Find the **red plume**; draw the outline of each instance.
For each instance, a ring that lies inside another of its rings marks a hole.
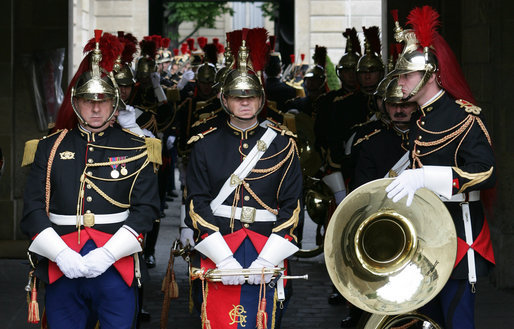
[[[394,23],[395,22],[399,21],[398,18],[398,9],[393,9],[390,11],[393,18]]]
[[[346,41],[351,43],[352,51],[359,54],[360,55],[362,54],[361,49],[361,47],[359,39],[357,35],[357,32],[355,28],[347,28],[345,32],[343,32],[343,36],[348,39]]]
[[[212,41],[212,43],[216,45],[216,47],[219,43],[219,38],[214,37]]]
[[[201,49],[203,50],[208,41],[206,37],[201,36],[197,38],[197,41],[200,48]]]
[[[160,48],[161,47],[161,43],[162,37],[159,35],[152,35],[151,38],[156,45],[156,48]]]
[[[242,30],[237,30],[227,33],[228,39],[230,43],[230,49],[232,54],[234,58],[234,65],[237,64],[238,59],[238,55],[239,49],[242,43]]]
[[[179,49],[175,48],[174,47],[173,52],[174,56],[178,56],[179,54]]]
[[[170,45],[170,41],[171,42],[170,38],[162,38],[161,41],[161,48],[168,49]]]
[[[119,31],[117,32],[118,38],[124,38],[124,31]]]
[[[328,48],[324,47],[316,45],[315,47],[315,51],[312,58],[313,58],[314,63],[324,68],[326,67],[327,49]]]
[[[203,48],[203,49],[205,53],[204,61],[206,61],[212,64],[216,65],[217,61],[217,53],[218,55],[216,44],[215,46],[212,42],[211,44],[206,44]]]
[[[368,28],[363,27],[363,31],[366,39],[371,47],[371,51],[377,54],[378,55],[380,55],[381,51],[381,43],[379,33],[380,35],[379,29],[377,26],[373,26]]]
[[[151,58],[155,58],[156,52],[157,50],[155,42],[150,38],[145,37],[140,43],[141,55],[143,56],[147,56]]]
[[[435,36],[437,32],[436,29],[440,24],[438,20],[439,15],[434,9],[429,6],[424,6],[421,8],[417,7],[412,10],[409,14],[407,18],[407,24],[412,26],[414,30],[419,43],[420,43],[421,47],[429,47],[433,43]]]
[[[130,33],[128,33],[124,35],[124,38],[132,42],[137,46],[139,42],[138,42],[137,38]]]
[[[270,50],[271,52],[275,52],[276,38],[276,36],[272,35],[270,35],[269,38],[270,46]]]
[[[122,63],[131,63],[137,50],[136,44],[132,41],[124,37],[119,39],[124,45],[123,51],[121,55],[121,59]]]
[[[180,50],[183,56],[184,55],[187,53],[188,49],[188,45],[187,43],[183,43],[181,44],[181,48]]]
[[[299,56],[301,56],[301,62],[303,62],[305,58],[305,54],[303,53]]]
[[[266,64],[269,54],[269,49],[266,43],[268,36],[268,31],[264,28],[254,28],[248,31],[247,42],[248,47],[250,50],[250,57],[254,71],[258,72],[263,70]]]
[[[291,64],[294,64],[295,62],[295,55],[293,54],[291,54],[290,57]]]
[[[105,33],[99,38],[97,34],[102,35],[100,30],[95,30],[95,38],[90,40],[89,41],[84,48],[84,53],[87,53],[95,49],[95,45],[98,39],[100,49],[102,54],[102,58],[99,64],[105,71],[110,72],[113,70],[114,64],[117,58],[120,56],[123,49],[123,46],[119,39],[113,35],[109,33]],[[100,33],[96,32],[100,31]]]
[[[191,51],[196,50],[196,48],[194,46],[195,40],[192,38],[188,38],[186,41],[189,47],[190,52]]]
[[[223,44],[219,43],[217,44],[216,45],[218,54],[219,53],[224,53],[225,51],[225,46],[224,48]]]

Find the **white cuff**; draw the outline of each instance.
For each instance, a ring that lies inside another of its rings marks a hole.
[[[448,199],[450,199],[452,195],[453,188],[452,183],[453,176],[451,167],[447,166],[423,166],[424,182],[425,187],[430,190]]]
[[[299,250],[297,246],[290,242],[286,239],[281,237],[275,233],[271,234],[262,250],[260,251],[259,257],[273,264],[274,265],[278,265],[279,263]]]
[[[111,237],[103,247],[108,251],[114,256],[115,260],[119,260],[123,257],[142,251],[142,249],[134,231],[128,226],[123,226]]]
[[[342,191],[346,191],[346,187],[345,186],[343,177],[341,172],[337,171],[323,177],[322,180],[332,191],[334,193]]]
[[[216,232],[211,234],[195,246],[195,249],[210,259],[216,264],[218,264],[225,259],[233,255],[232,251],[231,251],[223,237],[220,232]]]
[[[40,232],[32,242],[29,247],[29,251],[33,252],[45,257],[54,262],[58,254],[65,249],[69,248],[59,235],[56,232],[52,227],[49,227],[44,230]]]
[[[185,223],[186,212],[186,208],[184,204],[182,204],[180,208],[180,228],[188,227]]]

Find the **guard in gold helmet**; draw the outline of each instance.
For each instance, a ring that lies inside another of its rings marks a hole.
[[[201,309],[201,318],[213,328],[273,328],[279,323],[284,310],[280,306],[285,300],[283,285],[267,286],[273,275],[262,271],[276,266],[283,267],[285,259],[297,251],[297,228],[302,190],[302,179],[296,145],[288,132],[270,125],[264,127],[260,125],[257,116],[264,103],[264,90],[256,73],[263,68],[258,58],[267,48],[259,40],[266,40],[266,34],[254,29],[259,38],[248,31],[242,30],[237,66],[227,75],[221,90],[221,101],[230,118],[221,126],[209,129],[191,138],[190,143],[194,143],[187,174],[187,213],[186,224],[194,231],[195,249],[205,256],[192,261],[205,270],[216,268],[224,273],[249,269],[250,275],[246,278],[242,275],[222,275],[221,282],[195,281],[193,292],[207,306]],[[202,284],[208,290],[210,294],[202,294]],[[261,290],[263,284],[267,289]]]
[[[32,259],[36,259],[32,281],[34,294],[40,280],[45,283],[45,298],[46,326],[58,329],[77,329],[91,327],[90,319],[97,319],[101,328],[133,328],[137,315],[137,288],[141,281],[139,262],[143,234],[151,229],[153,218],[158,215],[158,203],[156,167],[161,162],[158,139],[146,139],[120,127],[109,125],[109,120],[117,106],[119,95],[112,72],[115,60],[119,57],[122,47],[116,36],[95,29],[95,37],[85,47],[87,54],[72,81],[67,97],[79,122],[69,130],[64,129],[42,139],[28,142],[25,166],[33,161],[25,189],[23,217],[20,224],[21,229],[32,241],[29,248]],[[38,322],[37,303],[31,302],[30,322]],[[59,111],[72,111],[65,103]]]
[[[356,73],[357,64],[361,56],[361,49],[359,40],[355,28],[347,28],[343,35],[346,39],[346,46],[345,53],[341,58],[336,66],[336,73],[341,82],[341,87],[347,91],[347,92],[354,91],[358,88],[358,85]]]
[[[484,123],[480,108],[474,104],[474,99],[453,53],[444,39],[437,31],[439,14],[429,6],[412,9],[406,21],[413,29],[403,30],[398,23],[397,11],[394,18],[396,22],[395,37],[404,43],[404,48],[391,74],[397,76],[403,99],[418,103],[420,110],[411,121],[409,141],[410,168],[397,177],[386,189],[389,198],[396,202],[406,202],[409,207],[417,190],[423,187],[432,191],[440,197],[453,218],[457,235],[457,254],[454,268],[450,278],[439,294],[419,311],[433,318],[443,328],[474,328],[475,285],[479,277],[487,276],[489,269],[495,262],[488,226],[480,199],[495,183],[495,162],[490,136]]]

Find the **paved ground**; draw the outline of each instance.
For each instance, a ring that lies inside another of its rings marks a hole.
[[[291,259],[292,268],[295,274],[309,274],[309,280],[295,280],[293,296],[283,320],[282,329],[314,329],[319,328],[334,329],[339,328],[340,321],[346,311],[345,306],[332,306],[327,304],[327,297],[331,290],[331,284],[323,260],[323,256],[307,259]],[[27,309],[24,288],[26,284],[28,264],[26,260],[0,259],[0,328],[9,329],[39,328],[39,326],[26,323]],[[161,281],[165,273],[172,241],[178,236],[179,216],[179,201],[168,202],[169,208],[161,224],[161,229],[156,250],[157,267],[150,270],[151,279],[145,286],[144,308],[152,314],[150,321],[141,323],[141,329],[158,329],[162,302]],[[514,291],[498,291],[487,280],[483,280],[478,287],[476,319],[478,329],[510,329],[514,327]],[[200,321],[196,315],[191,315],[188,311],[188,287],[186,271],[186,262],[181,259],[176,259],[175,270],[180,290],[179,298],[171,301],[168,324],[167,329],[181,329],[200,328]],[[42,293],[39,298],[41,310],[43,308]]]

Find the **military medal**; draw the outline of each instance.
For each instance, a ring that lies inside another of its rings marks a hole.
[[[110,175],[113,179],[117,179],[118,178],[120,174],[118,170],[117,171],[118,164],[111,164],[111,166],[113,169],[110,174]],[[119,157],[109,157],[109,162],[115,162],[119,160]]]
[[[122,163],[121,166],[121,167],[120,171],[123,176],[126,176],[128,173],[128,171],[126,167],[126,163]],[[125,156],[123,157],[119,157],[120,161],[121,160],[128,158]]]

